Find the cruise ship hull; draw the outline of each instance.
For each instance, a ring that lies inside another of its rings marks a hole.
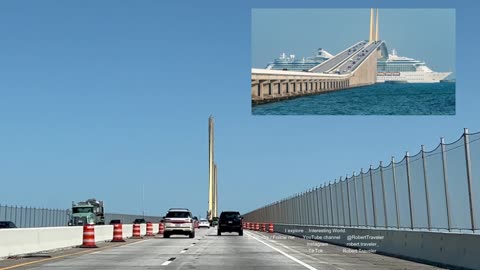
[[[451,72],[420,72],[377,72],[377,83],[392,82],[415,83],[438,83],[443,80],[451,74]]]

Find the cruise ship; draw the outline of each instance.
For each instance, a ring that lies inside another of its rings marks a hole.
[[[437,83],[449,76],[452,72],[435,72],[426,66],[425,62],[406,57],[398,56],[396,51],[394,48],[387,59],[379,59],[377,63],[377,82],[380,83],[384,82],[389,83]]]
[[[377,83],[437,83],[446,79],[452,72],[435,72],[426,66],[425,62],[420,61],[410,58],[398,56],[396,50],[392,50],[392,53],[385,59],[379,59],[377,63]],[[296,60],[294,54],[288,57],[284,54],[267,65],[266,69],[281,70],[306,71],[327,60],[333,56],[324,50],[323,49],[319,49],[314,57],[304,58],[301,60]]]
[[[276,59],[271,63],[269,63],[265,69],[284,70],[303,71],[307,71],[311,68],[333,57],[334,56],[321,48],[320,47],[317,51],[315,56],[300,59],[296,59],[294,54],[288,56],[283,52],[280,57]]]

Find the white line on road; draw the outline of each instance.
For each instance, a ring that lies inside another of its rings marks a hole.
[[[180,251],[180,253],[185,253],[186,251],[187,250],[184,250]]]
[[[254,239],[259,242],[260,242],[278,252],[288,258],[294,261],[308,269],[313,270],[319,270],[315,268],[306,263],[305,263],[294,257],[286,253],[259,239],[252,234],[248,232],[245,232],[249,235]]]

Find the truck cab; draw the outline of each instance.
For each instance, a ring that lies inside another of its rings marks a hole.
[[[68,226],[82,226],[87,224],[96,225],[104,225],[105,223],[103,203],[102,201],[98,201],[94,199],[90,199],[85,202],[80,202],[76,203],[72,202],[72,212]]]

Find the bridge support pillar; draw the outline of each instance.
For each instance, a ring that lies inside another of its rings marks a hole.
[[[260,96],[259,90],[260,88],[259,84],[260,85],[258,81],[254,82],[252,80],[251,90],[253,91],[251,92],[252,98],[256,98]]]
[[[279,81],[280,95],[281,96],[283,97],[284,96],[288,95],[288,86],[286,82],[284,81]]]
[[[295,82],[296,81],[288,81],[289,94],[292,95],[296,95]]]

